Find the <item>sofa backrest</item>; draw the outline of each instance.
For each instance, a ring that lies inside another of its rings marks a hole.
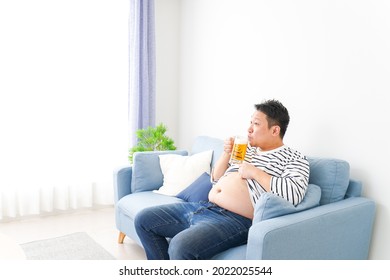
[[[349,182],[348,188],[346,194],[345,193],[345,198],[354,197],[360,197],[362,193],[363,186],[361,181],[353,180],[355,179],[350,179]]]
[[[200,136],[196,137],[191,150],[191,154],[193,154],[210,150],[213,150],[213,154],[212,158],[211,167],[213,167],[215,163],[219,158],[221,155],[223,151],[223,140],[220,139],[207,136]]]
[[[320,205],[328,204],[334,202],[341,200],[345,198],[350,181],[349,173],[350,169],[349,163],[343,160],[329,158],[307,157],[310,165],[310,172],[309,183],[317,185],[321,188],[321,194]]]

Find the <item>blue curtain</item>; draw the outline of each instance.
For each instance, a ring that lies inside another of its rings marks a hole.
[[[154,6],[154,0],[130,0],[130,18],[129,22],[130,32],[130,55],[129,53],[130,65],[129,94],[129,116],[130,138],[130,146],[136,145],[136,139],[135,130],[155,125],[155,67],[155,39]]]

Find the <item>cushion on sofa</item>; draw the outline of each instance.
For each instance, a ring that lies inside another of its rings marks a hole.
[[[186,188],[176,195],[176,197],[180,198],[186,201],[191,202],[208,201],[208,194],[211,188],[212,188],[212,184],[210,179],[210,175],[206,172],[205,171],[202,175]]]
[[[140,152],[134,153],[133,163],[132,170],[133,168],[131,183],[131,192],[133,193],[141,191],[149,191],[157,189],[163,184],[163,177],[160,166],[159,155],[168,154],[175,154],[185,156],[189,153],[183,150],[175,150],[173,151],[162,151]],[[160,172],[156,172],[157,169]],[[153,170],[153,172],[150,171]]]
[[[133,193],[130,195],[128,195],[119,200],[116,206],[119,210],[121,212],[132,219],[134,219],[137,213],[143,209],[149,207],[173,203],[184,202],[178,198],[173,196],[169,196],[158,194],[152,191],[144,191],[142,192]]]
[[[210,173],[210,167],[213,151],[210,150],[198,153],[189,156],[183,156],[172,154],[159,155],[160,161],[160,166],[162,171],[163,177],[163,185],[157,190],[155,192],[162,194],[175,196],[176,195],[192,183],[201,175],[205,172]]]
[[[272,218],[298,212],[312,208],[318,206],[320,201],[321,195],[321,190],[319,186],[313,184],[309,184],[304,198],[296,207],[290,202],[283,198],[275,194],[267,192],[262,194],[255,206],[255,211],[254,216],[253,223]]]
[[[322,192],[321,196],[320,205],[322,205],[342,200],[345,196],[349,183],[349,163],[343,160],[336,159],[320,158],[308,157],[309,162],[310,166],[310,173],[309,182],[316,185],[320,187]]]

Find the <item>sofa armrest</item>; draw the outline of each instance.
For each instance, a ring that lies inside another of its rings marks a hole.
[[[123,167],[119,167],[113,171],[113,175],[114,197],[114,202],[115,204],[123,197],[131,193],[132,168],[131,166],[121,166]]]
[[[372,200],[361,197],[354,197],[333,203],[313,208],[308,210],[263,221],[253,224],[249,232],[247,250],[247,259],[363,259],[367,259],[370,244],[375,212],[375,204]]]

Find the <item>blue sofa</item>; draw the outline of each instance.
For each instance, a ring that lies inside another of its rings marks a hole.
[[[309,188],[304,200],[301,204],[295,207],[275,195],[268,193],[257,203],[252,227],[250,229],[247,244],[229,249],[213,257],[213,259],[302,259],[367,259],[368,257],[375,214],[375,203],[371,200],[362,196],[362,186],[361,182],[349,178],[349,164],[342,160],[326,158],[309,158],[310,168]],[[163,184],[163,176],[159,162],[159,154],[173,153],[185,156],[190,153],[183,150],[171,151],[135,153],[132,166],[126,166],[114,170],[115,207],[116,225],[119,232],[119,243],[122,243],[126,235],[142,246],[134,228],[134,216],[144,207],[183,201],[175,196],[169,196],[153,192]],[[190,155],[213,149],[212,166],[222,153],[223,145],[223,140],[205,136],[200,136],[195,139]]]

